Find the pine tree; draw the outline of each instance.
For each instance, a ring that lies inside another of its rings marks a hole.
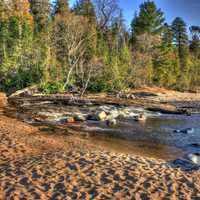
[[[172,23],[172,27],[174,44],[176,45],[178,53],[180,65],[181,71],[180,82],[183,88],[184,87],[188,87],[189,82],[188,78],[190,77],[188,76],[189,70],[189,53],[188,42],[187,27],[185,22],[179,17],[177,17]]]
[[[177,77],[179,73],[179,64],[173,45],[173,36],[171,28],[168,24],[165,24],[163,31],[161,45],[157,47],[156,53],[155,53],[153,58],[154,72],[154,82],[160,86],[171,87],[175,85],[176,83]]]
[[[200,58],[200,27],[196,26],[192,26],[191,28],[190,26],[190,30],[192,37],[192,39],[190,43],[190,51],[195,58]]]
[[[67,49],[66,42],[64,38],[65,31],[68,31],[66,25],[67,21],[66,21],[69,16],[68,2],[65,0],[57,0],[56,4],[55,5],[55,10],[53,26],[53,31],[56,31],[56,35],[55,33],[54,36],[53,40],[56,41],[55,52],[56,58],[59,64],[57,65],[60,65],[59,68],[67,67],[67,60],[66,53]]]
[[[140,5],[140,10],[139,15],[136,14],[131,24],[132,32],[132,36],[140,34],[148,33],[149,34],[157,34],[162,32],[163,26],[164,21],[165,21],[163,12],[159,9],[158,9],[153,1],[145,1],[144,3]]]
[[[179,54],[180,58],[184,56],[185,48],[187,48],[188,42],[187,27],[185,22],[181,18],[177,17],[172,23],[172,27],[174,42],[178,49]]]

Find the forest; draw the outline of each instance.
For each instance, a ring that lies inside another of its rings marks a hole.
[[[0,90],[8,92],[12,92],[29,86],[36,85],[45,93],[63,93],[71,88],[77,88],[82,94],[87,91],[94,92],[105,92],[118,91],[145,86],[157,86],[182,91],[198,91],[200,84],[200,27],[195,25],[188,27],[184,20],[179,17],[175,18],[170,24],[166,24],[165,15],[162,10],[158,8],[154,2],[150,0],[145,1],[140,7],[137,13],[133,13],[133,18],[129,29],[125,23],[122,11],[117,0],[77,0],[73,7],[69,7],[69,2],[66,0],[57,0],[53,2],[49,0],[0,0]]]

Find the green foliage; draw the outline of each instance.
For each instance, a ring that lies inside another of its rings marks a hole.
[[[173,46],[173,37],[171,27],[166,24],[165,25],[164,30],[163,32],[161,44],[157,47],[156,51],[153,57],[154,73],[154,78],[153,76],[154,83],[155,83],[160,86],[168,87],[172,87],[176,84],[178,75],[179,75],[179,64],[175,54],[175,50]]]
[[[64,93],[65,89],[64,87],[64,83],[63,82],[59,82],[60,81],[56,82],[49,82],[45,83],[47,82],[42,82],[40,85],[40,89],[43,93],[48,94],[63,93]]]
[[[156,5],[153,1],[148,0],[141,4],[139,13],[135,15],[131,25],[132,32],[129,34],[124,23],[122,12],[119,8],[116,0],[103,1],[99,0],[94,1],[90,0],[78,0],[71,11],[67,0],[56,0],[51,8],[50,0],[21,0],[20,2],[10,1],[8,7],[6,1],[0,1],[0,89],[11,92],[35,84],[39,84],[43,92],[48,94],[57,93],[63,93],[70,84],[77,85],[83,93],[86,89],[93,92],[124,90],[130,87],[140,87],[146,85],[151,86],[153,85],[181,90],[194,88],[200,86],[200,27],[194,26],[190,27],[191,37],[187,35],[187,27],[184,21],[179,17],[175,19],[171,25],[165,24],[164,14]]]
[[[141,3],[139,15],[136,15],[133,20],[131,25],[132,29],[132,33],[135,35],[147,33],[150,34],[157,34],[162,32],[164,20],[164,15],[162,11],[156,7],[155,3],[152,1],[145,1],[142,5]]]
[[[189,72],[190,68],[189,59],[189,51],[188,42],[187,27],[185,22],[179,17],[178,17],[173,21],[172,26],[173,36],[175,45],[176,45],[178,53],[180,65],[180,69],[182,73],[180,74],[179,81],[182,87],[187,89],[189,84]]]

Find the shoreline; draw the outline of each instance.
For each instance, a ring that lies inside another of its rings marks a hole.
[[[21,198],[28,199],[159,199],[196,199],[200,198],[200,170],[196,169],[189,171],[173,166],[172,163],[161,160],[138,156],[106,151],[88,143],[71,132],[56,136],[48,133],[42,132],[37,128],[14,119],[12,119],[1,114],[0,117],[0,136],[1,140],[0,147],[1,156],[0,165],[0,199],[8,199],[12,198],[17,199]]]
[[[31,88],[26,88],[23,90],[17,92],[8,97],[8,102],[13,105],[19,106],[28,103],[32,103],[43,102],[48,101],[52,103],[59,104],[79,106],[104,105],[126,106],[130,106],[141,107],[147,110],[151,111],[160,112],[164,114],[183,114],[200,113],[200,93],[195,93],[181,92],[159,88],[154,87],[150,88],[146,87],[144,88],[131,90],[127,92],[112,93],[108,93],[86,94],[82,97],[77,94],[68,93],[64,94],[53,94],[49,95],[41,94],[31,90]]]

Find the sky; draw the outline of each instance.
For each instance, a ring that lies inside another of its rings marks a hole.
[[[195,25],[200,25],[200,0],[154,0],[158,8],[162,8],[161,9],[165,14],[166,22],[171,23],[175,17],[182,17],[188,26]],[[135,12],[139,10],[139,5],[145,0],[119,0],[120,7],[122,8],[124,17],[126,21],[127,26],[129,27]],[[74,0],[70,0],[70,5],[72,5],[76,1]]]

